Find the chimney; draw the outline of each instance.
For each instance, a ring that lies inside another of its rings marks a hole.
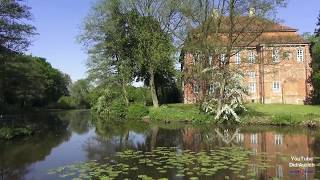
[[[249,11],[249,17],[251,17],[255,16],[255,8],[250,8]]]

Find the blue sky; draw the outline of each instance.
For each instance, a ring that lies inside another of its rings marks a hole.
[[[34,40],[33,44],[29,49],[28,53],[37,56],[46,58],[53,66],[70,75],[73,81],[85,77],[87,56],[83,50],[82,46],[76,42],[76,38],[79,34],[81,25],[95,0],[27,0],[27,4],[32,8],[31,11],[34,17],[33,23],[36,27],[39,34]],[[305,1],[301,0],[288,0],[287,8],[283,8],[279,10],[278,17],[281,20],[287,25],[299,29],[299,33],[308,32],[313,32],[317,21],[317,17],[320,11],[320,0],[309,0]]]

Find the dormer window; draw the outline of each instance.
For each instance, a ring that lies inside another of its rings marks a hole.
[[[235,63],[237,64],[241,64],[241,53],[239,52],[237,52],[235,57],[236,61]]]
[[[280,62],[279,49],[275,48],[274,48],[272,52],[272,56],[274,64],[275,63],[279,63]]]
[[[302,48],[301,47],[297,49],[297,61],[299,62],[303,62],[304,60],[304,52]]]

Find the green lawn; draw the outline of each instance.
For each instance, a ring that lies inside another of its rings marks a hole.
[[[248,111],[241,115],[242,122],[245,124],[259,124],[282,125],[315,125],[320,126],[320,106],[302,105],[295,105],[273,104],[246,104]],[[149,116],[152,120],[165,121],[192,121],[196,120],[205,121],[210,121],[212,118],[212,116],[206,115],[200,111],[196,105],[180,104],[167,104],[169,105],[164,105],[159,108],[149,108]]]
[[[255,104],[251,103],[253,104],[247,104],[246,106],[250,112],[250,110],[251,110],[268,115],[281,115],[285,114],[294,116],[307,115],[313,114],[315,115],[319,115],[320,117],[320,106],[302,105],[298,105],[278,104]]]
[[[195,105],[185,104],[169,104],[165,105],[160,106],[162,107],[156,108],[150,108],[149,111],[149,116],[152,120],[167,121],[185,121],[200,120],[205,121],[210,119],[211,117],[200,112],[199,108]]]

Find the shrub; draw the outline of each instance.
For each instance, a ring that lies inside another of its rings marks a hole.
[[[103,92],[94,104],[93,108],[92,108],[94,112],[95,112],[100,116],[116,118],[123,118],[126,116],[127,110],[123,97],[118,93],[120,91],[116,91],[109,89],[105,89]]]
[[[128,109],[128,111],[127,118],[130,119],[139,119],[147,115],[148,115],[148,110],[146,106],[144,104],[140,103],[135,103],[137,104],[131,104]]]
[[[2,127],[4,128],[0,128],[0,139],[4,139],[8,140],[18,136],[30,136],[32,133],[33,132],[32,129],[27,127],[23,128],[14,128]]]

